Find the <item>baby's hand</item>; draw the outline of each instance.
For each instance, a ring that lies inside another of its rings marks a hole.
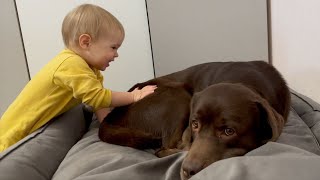
[[[158,87],[155,85],[150,85],[143,87],[141,90],[137,88],[136,88],[132,91],[133,95],[134,102],[136,102],[140,100],[146,96],[154,92],[154,90]]]

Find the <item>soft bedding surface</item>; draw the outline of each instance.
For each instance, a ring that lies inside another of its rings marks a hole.
[[[51,179],[54,173],[70,148],[79,140],[86,131],[84,113],[83,115],[82,106],[78,106],[73,109],[56,118],[51,122],[23,139],[0,154],[0,180],[18,180],[22,179],[31,180],[42,180]]]
[[[179,153],[163,158],[158,158],[153,155],[153,150],[147,150],[143,151],[101,142],[97,136],[99,125],[97,120],[92,121],[88,130],[86,125],[85,116],[81,107],[77,107],[62,115],[38,131],[28,136],[15,146],[0,154],[0,179],[10,180],[23,179],[42,179],[65,180],[73,179],[82,180],[127,180],[180,180],[179,172],[182,161],[186,153]],[[320,136],[320,105],[310,99],[292,90],[292,106],[289,118],[283,131],[277,142],[270,142],[248,153],[244,156],[231,158],[215,162],[191,178],[197,180],[210,180],[214,179],[223,180],[302,180],[320,180],[320,148],[319,144]]]
[[[242,157],[231,158],[219,161],[206,168],[192,178],[204,180],[208,179],[230,180],[234,179],[253,180],[288,179],[292,180],[311,179],[320,179],[320,171],[318,170],[320,166],[320,149],[319,143],[320,133],[320,106],[309,98],[292,91],[292,106],[289,119],[280,137],[277,142],[270,142],[263,146],[250,152]],[[79,142],[71,149],[62,162],[53,177],[54,180],[74,179],[81,180],[99,179],[118,180],[140,180],[147,179],[176,180],[180,179],[179,171],[183,158],[186,153],[179,153],[163,158],[158,158],[152,154],[152,150],[146,151],[141,151],[130,148],[105,143],[100,141],[97,135],[99,125],[97,121],[93,121],[89,130]]]

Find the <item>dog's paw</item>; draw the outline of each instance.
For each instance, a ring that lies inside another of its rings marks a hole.
[[[155,152],[155,155],[160,158],[164,157],[177,153],[182,152],[183,150],[175,148],[173,149],[168,149],[162,148],[160,149]]]

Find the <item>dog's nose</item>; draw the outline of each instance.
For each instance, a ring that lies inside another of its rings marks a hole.
[[[184,177],[184,179],[188,179],[190,178],[201,170],[202,170],[203,164],[199,162],[184,162],[182,165],[182,174]]]

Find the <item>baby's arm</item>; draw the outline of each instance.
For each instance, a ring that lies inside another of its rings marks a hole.
[[[106,89],[103,86],[103,77],[99,72],[98,76],[86,63],[86,62],[79,58],[75,57],[71,57],[64,61],[60,65],[56,70],[53,76],[53,82],[57,85],[68,90],[72,91],[74,98],[80,100],[84,103],[88,105],[93,107],[96,111],[101,108],[114,107],[127,105],[137,101],[150,94],[153,93],[157,86],[146,86],[140,90],[141,89],[136,89],[131,92],[117,92]],[[105,117],[108,111],[102,110],[98,113],[101,117]]]
[[[112,98],[110,108],[103,108],[96,111],[95,113],[100,123],[103,121],[106,116],[110,113],[113,108],[111,107],[116,107],[130,104],[134,102],[136,102],[148,95],[152,93],[153,93],[156,88],[156,86],[145,86],[145,87],[141,89],[141,90],[137,88],[131,92],[116,92],[112,91],[112,95],[111,96]]]
[[[100,109],[95,112],[96,116],[100,123],[102,122],[107,115],[111,112],[113,108],[103,108],[101,109]]]
[[[154,92],[154,91],[157,87],[154,85],[150,85],[142,88],[141,90],[137,88],[135,89],[131,92],[118,92],[112,91],[111,96],[111,103],[110,107],[115,107],[127,105],[138,101],[148,95]]]

